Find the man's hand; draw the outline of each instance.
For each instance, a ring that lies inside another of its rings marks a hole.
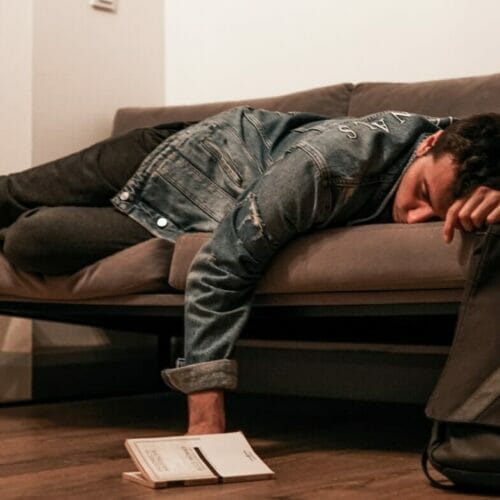
[[[465,197],[456,200],[450,207],[447,212],[444,224],[443,235],[446,242],[449,243],[453,240],[454,229],[462,229],[466,231],[472,231],[487,225],[500,222],[500,191],[484,186],[478,186],[472,193]]]

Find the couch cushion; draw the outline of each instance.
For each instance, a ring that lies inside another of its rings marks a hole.
[[[456,237],[451,245],[446,245],[442,238],[442,222],[424,224],[411,225],[397,224],[382,224],[324,230],[304,236],[292,242],[279,253],[271,264],[258,289],[259,293],[297,293],[396,290],[449,289],[463,287],[464,281],[463,271],[457,256],[461,239]],[[181,236],[176,242],[169,281],[171,286],[182,291],[185,287],[186,278],[191,262],[202,244],[210,238],[209,234],[198,233]]]
[[[212,115],[235,106],[244,105],[278,111],[305,111],[330,116],[343,116],[347,115],[352,84],[338,84],[281,96],[265,98],[192,105],[161,107],[124,108],[117,111],[114,122],[113,135],[118,135],[135,128],[151,126],[162,123],[184,121],[198,121]]]
[[[167,281],[173,249],[173,244],[161,239],[153,238],[116,253],[86,267],[71,275],[49,276],[24,272],[13,267],[0,252],[0,296],[63,301],[71,301],[80,299],[125,296],[131,294],[161,291],[173,291]]]
[[[321,303],[321,296],[327,298],[326,303],[335,303],[334,294],[345,297],[341,292],[364,294],[379,291],[386,294],[425,291],[425,297],[417,296],[417,300],[431,300],[430,292],[457,290],[462,288],[464,283],[462,269],[457,260],[457,249],[469,248],[457,238],[451,246],[444,245],[441,238],[442,223],[430,223],[411,226],[395,224],[375,225],[326,230],[299,238],[281,251],[269,268],[258,289],[262,296],[277,297],[282,294],[279,303],[287,302],[286,297],[297,297],[298,303],[309,303],[306,299],[316,293],[313,303]],[[157,238],[138,244],[92,264],[71,275],[61,276],[45,276],[28,273],[15,269],[0,253],[0,295],[3,300],[15,298],[72,302],[85,300],[90,303],[181,306],[183,301],[178,292],[185,288],[186,278],[191,262],[202,244],[209,240],[210,233],[194,233],[179,237],[172,258],[172,244]],[[356,302],[377,302],[376,297],[361,295]],[[398,295],[389,300],[398,300]]]
[[[361,116],[383,110],[402,110],[435,116],[450,116],[462,117],[477,113],[488,112],[500,112],[500,73],[486,76],[440,80],[412,83],[363,83],[356,85],[352,93],[349,109],[349,114],[353,116]]]

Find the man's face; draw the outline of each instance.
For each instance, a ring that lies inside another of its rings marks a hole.
[[[402,223],[417,223],[435,220],[444,220],[447,212],[454,200],[452,194],[452,188],[457,172],[457,166],[451,155],[445,154],[438,159],[433,158],[430,154],[425,154],[435,141],[431,135],[426,143],[422,143],[417,150],[417,156],[404,175],[397,190],[392,211],[394,221]]]

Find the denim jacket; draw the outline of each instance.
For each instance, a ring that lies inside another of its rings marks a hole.
[[[176,368],[164,370],[162,376],[167,384],[186,393],[209,389],[235,388],[237,379],[235,360],[229,359],[234,345],[248,318],[256,285],[271,259],[282,246],[298,235],[328,227],[375,222],[394,195],[402,175],[413,160],[417,144],[428,135],[448,126],[452,118],[432,118],[406,112],[386,111],[359,118],[330,118],[301,112],[283,113],[238,106],[189,127],[168,138],[148,155],[134,175],[112,201],[116,207],[144,226],[154,235],[173,241],[179,234],[196,231],[213,232],[213,237],[199,250],[188,276],[185,299],[185,357]]]

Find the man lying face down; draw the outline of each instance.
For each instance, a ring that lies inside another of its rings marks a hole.
[[[500,115],[491,113],[460,120],[433,118],[400,111],[387,111],[359,118],[328,118],[303,112],[283,113],[238,106],[195,124],[170,124],[138,130],[104,141],[73,155],[25,171],[0,178],[0,233],[6,258],[23,270],[48,274],[69,273],[114,252],[156,236],[173,242],[180,234],[197,231],[214,233],[196,256],[188,276],[185,298],[185,355],[174,368],[162,370],[163,379],[171,387],[188,394],[189,420],[188,433],[197,434],[225,431],[224,390],[236,388],[237,366],[230,354],[247,320],[256,286],[275,252],[299,235],[329,227],[388,222],[409,223],[444,220],[444,241],[451,242],[455,228],[469,231],[500,221]]]

